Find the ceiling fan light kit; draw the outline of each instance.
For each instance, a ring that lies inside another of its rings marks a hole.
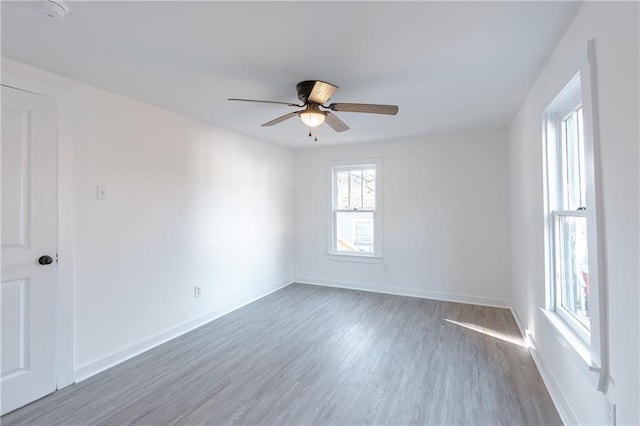
[[[398,111],[398,105],[388,105],[353,103],[333,103],[329,105],[324,105],[338,89],[338,86],[320,80],[309,80],[300,82],[296,86],[298,98],[303,104],[288,103],[284,102],[234,98],[229,98],[230,101],[237,101],[282,104],[293,107],[304,108],[303,110],[289,113],[263,124],[262,126],[272,126],[293,117],[298,116],[304,124],[310,127],[316,127],[324,123],[328,124],[335,132],[342,132],[350,129],[346,124],[330,111],[336,111],[396,115]],[[319,108],[323,108],[329,111],[324,111]]]
[[[309,127],[316,127],[322,124],[325,120],[326,116],[326,112],[321,111],[317,105],[309,105],[305,110],[299,113],[299,116],[302,122]]]

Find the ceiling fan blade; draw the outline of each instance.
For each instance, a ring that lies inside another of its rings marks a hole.
[[[303,105],[296,104],[292,103],[282,102],[276,101],[256,100],[250,99],[230,98],[227,99],[230,101],[236,101],[251,102],[266,103],[277,104],[281,104],[294,107],[302,107]]]
[[[261,125],[263,126],[272,126],[286,120],[296,116],[300,113],[297,110],[296,112],[292,112],[284,115],[268,122],[267,122]]]
[[[338,89],[338,87],[328,83],[321,81],[316,81],[307,99],[311,102],[319,104],[323,104],[328,101],[331,97]]]
[[[326,112],[325,119],[325,123],[329,125],[331,128],[337,132],[342,132],[348,130],[349,130],[349,126],[347,125],[335,115],[329,112]]]
[[[333,103],[335,104],[330,104],[328,108],[333,111],[353,112],[370,113],[392,115],[396,115],[398,111],[398,106],[396,105],[365,104],[357,103]]]

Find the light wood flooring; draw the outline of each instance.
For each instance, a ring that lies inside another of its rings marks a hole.
[[[3,417],[2,424],[54,425],[107,424],[112,425],[221,424],[268,425],[415,425],[556,425],[561,421],[537,370],[520,336],[510,310],[349,290],[294,284],[95,376],[59,391]]]

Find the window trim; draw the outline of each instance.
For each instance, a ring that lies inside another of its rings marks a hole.
[[[579,71],[564,87],[543,112],[542,121],[543,148],[544,210],[544,229],[546,298],[543,313],[558,335],[558,339],[569,343],[569,347],[584,360],[589,370],[599,374],[597,387],[599,391],[605,392],[609,382],[608,319],[606,258],[602,190],[597,81],[595,38],[587,41],[586,59]],[[582,212],[587,219],[588,242],[587,247],[589,255],[588,264],[589,269],[591,333],[588,341],[584,342],[555,311],[554,271],[551,265],[554,260],[552,249],[554,242],[551,232],[554,222],[551,212],[554,193],[557,189],[551,184],[554,171],[549,169],[549,165],[555,164],[556,157],[548,145],[556,142],[559,116],[562,110],[559,99],[566,95],[566,90],[577,77],[579,83],[572,88],[581,96],[583,112],[583,123],[585,158],[586,203],[588,210]]]
[[[327,163],[327,227],[327,241],[326,254],[329,260],[338,261],[369,263],[382,263],[383,259],[383,196],[382,179],[383,175],[381,158],[367,158],[365,159],[331,161]],[[375,210],[357,210],[363,212],[373,212],[374,230],[373,234],[374,248],[373,253],[354,253],[339,251],[335,249],[336,245],[336,234],[335,230],[336,222],[336,213],[342,211],[350,212],[352,210],[342,210],[334,209],[335,196],[336,192],[336,183],[334,177],[334,170],[339,169],[348,169],[372,165],[375,166],[376,174],[376,182],[375,191],[376,195],[375,206]]]

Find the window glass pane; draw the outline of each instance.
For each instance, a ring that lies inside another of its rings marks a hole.
[[[564,202],[562,203],[565,209],[572,210],[576,210],[581,207],[585,207],[584,200],[584,150],[582,138],[580,137],[582,133],[580,129],[581,123],[578,119],[578,112],[574,111],[564,119],[564,154],[563,176],[564,174],[563,184]]]
[[[375,169],[364,169],[363,172],[363,210],[375,210],[376,206],[376,188],[375,183],[376,177],[376,173]]]
[[[343,209],[345,210],[349,208],[349,171],[338,171],[335,176],[336,176],[336,204],[335,209]]]
[[[347,252],[373,254],[374,240],[374,218],[372,212],[336,212],[336,251]]]
[[[354,210],[362,210],[362,170],[350,170],[350,192],[349,209]]]
[[[565,309],[578,321],[590,330],[589,297],[589,275],[588,270],[586,218],[574,216],[558,216],[558,252],[556,270],[559,279],[558,288],[560,305]]]

